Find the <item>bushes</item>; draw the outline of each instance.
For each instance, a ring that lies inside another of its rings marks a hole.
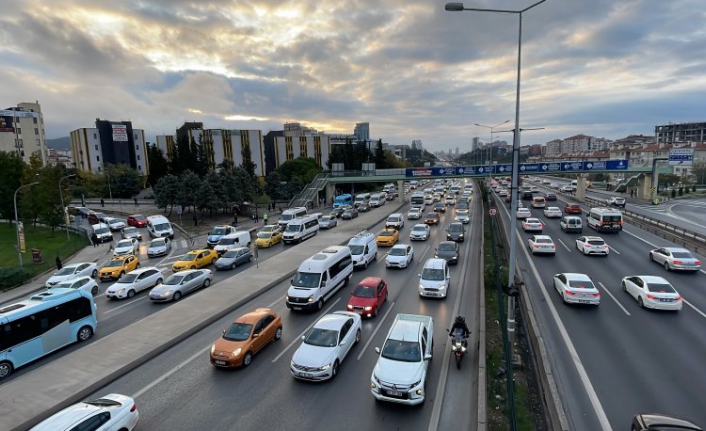
[[[30,278],[31,274],[18,267],[6,267],[4,268],[0,268],[0,290],[5,290],[16,286],[21,284]]]
[[[677,193],[676,189],[672,189],[671,192],[671,197],[674,198],[675,198]]]

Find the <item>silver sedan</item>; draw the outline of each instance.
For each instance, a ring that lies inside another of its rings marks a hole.
[[[664,266],[665,270],[676,270],[699,271],[701,268],[701,263],[688,249],[673,247],[663,247],[651,250],[649,254],[650,260]]]
[[[208,269],[197,269],[181,271],[172,275],[160,285],[157,286],[150,291],[149,298],[153,301],[157,302],[178,301],[182,296],[191,292],[201,287],[208,287],[211,283],[213,276],[212,271]]]
[[[247,247],[237,247],[226,251],[215,263],[216,270],[224,270],[233,269],[237,266],[252,261],[254,257],[251,249]]]

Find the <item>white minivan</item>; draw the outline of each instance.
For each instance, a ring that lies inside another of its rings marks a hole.
[[[450,281],[450,271],[446,260],[441,258],[430,258],[425,262],[422,272],[419,276],[420,280],[419,285],[419,295],[424,297],[447,298]]]
[[[277,223],[281,226],[286,226],[288,223],[296,218],[306,216],[307,214],[307,209],[304,207],[293,207],[295,208],[290,208],[283,211],[280,218]]]
[[[321,310],[325,302],[340,288],[348,284],[353,270],[353,264],[350,249],[345,246],[330,246],[302,262],[292,280],[286,296],[286,307],[295,311],[312,310],[310,309]]]
[[[378,193],[371,196],[369,203],[371,207],[376,208],[385,205],[386,201],[386,197],[384,193]]]
[[[173,229],[171,224],[167,218],[161,215],[147,216],[147,229],[149,234],[152,238],[167,237],[170,239],[174,239],[174,234]]]
[[[237,231],[224,236],[223,236],[214,247],[214,249],[218,254],[219,256],[223,254],[230,249],[240,247],[250,247],[251,241],[251,233],[248,231]]]
[[[378,248],[375,235],[367,230],[364,230],[352,237],[349,241],[347,245],[351,252],[354,268],[367,268],[370,263],[376,260]]]
[[[318,216],[315,214],[297,218],[290,221],[284,231],[283,236],[283,242],[286,244],[297,243],[316,235],[319,230]]]

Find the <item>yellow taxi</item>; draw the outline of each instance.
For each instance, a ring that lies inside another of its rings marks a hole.
[[[115,256],[98,271],[98,278],[102,281],[117,279],[129,272],[140,267],[139,259],[133,255],[123,255],[119,256]]]
[[[392,246],[396,244],[399,240],[399,230],[390,228],[392,229],[386,229],[378,233],[376,240],[378,246]]]
[[[181,257],[181,259],[172,265],[172,271],[176,272],[188,269],[198,269],[214,263],[219,257],[216,251],[207,249],[197,249],[189,252]]]
[[[255,241],[255,245],[259,248],[268,248],[272,246],[281,242],[283,237],[282,232],[274,231],[264,232],[266,231],[261,231],[257,233],[257,237]]]

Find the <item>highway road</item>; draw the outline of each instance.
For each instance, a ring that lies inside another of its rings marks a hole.
[[[706,416],[702,395],[706,382],[702,359],[706,353],[706,338],[703,334],[706,327],[706,272],[692,273],[668,272],[648,259],[648,250],[660,246],[670,246],[668,242],[627,224],[620,234],[599,234],[611,248],[609,257],[583,256],[575,247],[575,239],[580,235],[564,233],[559,229],[559,219],[546,219],[540,209],[531,209],[533,215],[544,222],[543,233],[552,236],[557,246],[556,256],[530,256],[527,250],[527,239],[530,235],[518,228],[518,263],[532,303],[541,325],[543,335],[572,430],[625,429],[636,412],[659,412],[682,417],[706,426]],[[620,280],[626,275],[659,275],[670,281],[685,300],[683,310],[677,313],[654,311],[639,308],[636,301],[620,288]],[[576,272],[588,274],[601,291],[601,305],[597,308],[564,305],[553,287],[553,275],[562,272]],[[501,213],[507,221],[508,204],[503,204]],[[584,235],[597,235],[594,231],[584,226]]]
[[[378,261],[366,270],[355,272],[350,284],[327,302],[322,312],[301,314],[288,311],[283,300],[290,283],[282,283],[239,309],[135,370],[96,392],[95,396],[116,392],[135,396],[140,414],[139,430],[235,429],[250,430],[274,429],[281,430],[321,429],[380,430],[474,429],[476,420],[477,349],[472,349],[459,371],[452,360],[446,330],[458,309],[466,316],[474,333],[468,343],[477,346],[478,302],[479,293],[477,282],[480,260],[480,229],[474,229],[470,239],[460,246],[463,263],[451,268],[452,277],[449,297],[444,300],[421,299],[417,294],[418,275],[424,262],[433,255],[436,244],[445,239],[444,228],[452,220],[452,210],[442,217],[442,225],[432,228],[432,238],[423,242],[414,242],[415,259],[412,266],[403,270],[385,269],[383,248],[379,251]],[[289,362],[304,333],[323,313],[345,309],[350,290],[366,276],[382,276],[389,284],[389,299],[377,317],[363,321],[363,339],[347,356],[335,381],[313,384],[294,380],[289,371]],[[374,347],[381,345],[396,313],[414,313],[430,315],[435,319],[435,350],[430,372],[431,379],[427,387],[429,400],[419,408],[376,402],[370,392],[370,376],[377,358]],[[257,355],[248,369],[226,371],[212,368],[208,356],[211,345],[234,318],[256,307],[272,307],[283,318],[284,334],[281,340],[270,345]],[[479,227],[480,207],[475,203],[471,226]],[[407,242],[413,222],[408,220],[402,230],[402,241]],[[388,211],[389,205],[373,211]],[[370,230],[382,230],[381,224]],[[300,262],[290,262],[294,268]]]

